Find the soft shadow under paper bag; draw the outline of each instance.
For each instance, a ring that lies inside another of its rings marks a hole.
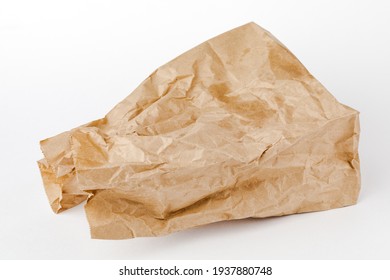
[[[360,187],[358,148],[359,125],[358,112],[338,102],[277,39],[256,24],[249,23],[211,39],[183,54],[155,71],[132,93],[103,118],[42,141],[41,147],[45,157],[39,164],[48,198],[54,211],[60,212],[87,200],[85,207],[93,238],[118,239],[146,236],[156,236],[218,221],[251,217],[266,217],[336,208],[356,203]]]

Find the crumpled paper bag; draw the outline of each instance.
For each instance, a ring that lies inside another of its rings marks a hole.
[[[72,207],[87,199],[85,209],[93,238],[114,239],[164,235],[173,232],[218,221],[254,217],[259,218],[330,209],[355,204],[359,195],[360,183],[358,148],[359,127],[358,112],[338,102],[305,68],[291,52],[268,32],[254,23],[249,23],[211,39],[183,54],[155,71],[137,88],[104,117],[41,142],[44,157],[39,164],[45,187],[52,209],[57,213]]]

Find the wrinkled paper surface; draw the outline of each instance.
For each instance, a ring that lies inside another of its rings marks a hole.
[[[218,221],[254,217],[259,218],[330,209],[355,204],[359,195],[360,183],[358,148],[359,127],[358,112],[338,102],[305,68],[290,51],[269,33],[254,23],[249,23],[211,39],[183,54],[155,71],[132,93],[101,119],[41,141],[44,158],[38,162],[52,209],[57,213],[72,207],[86,200],[85,209],[93,238],[114,239],[164,235],[173,232]]]

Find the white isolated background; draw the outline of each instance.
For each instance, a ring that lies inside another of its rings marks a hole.
[[[0,0],[0,247],[0,259],[306,259],[390,259],[390,69],[390,1],[251,1],[247,0],[143,1],[52,1],[37,1]],[[39,141],[103,116],[116,104],[124,98],[155,69],[185,51],[214,36],[253,20],[270,31],[294,53],[317,79],[324,84],[337,99],[361,112],[361,141],[360,148],[362,179],[361,196],[356,206],[322,212],[302,214],[275,218],[242,220],[217,223],[157,238],[140,238],[120,241],[92,240],[89,236],[89,229],[82,205],[58,215],[52,213],[47,201],[36,162],[41,156]]]

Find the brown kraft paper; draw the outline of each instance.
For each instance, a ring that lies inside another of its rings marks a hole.
[[[358,150],[359,127],[358,112],[338,102],[306,69],[290,51],[268,32],[254,23],[249,23],[208,40],[157,69],[126,98],[112,109],[105,117],[40,142],[44,158],[38,162],[47,195],[53,211],[58,213],[87,200],[85,207],[92,238],[107,239],[121,239],[145,236],[157,236],[219,221],[252,217],[259,218],[331,209],[355,204],[360,190],[360,176]]]

